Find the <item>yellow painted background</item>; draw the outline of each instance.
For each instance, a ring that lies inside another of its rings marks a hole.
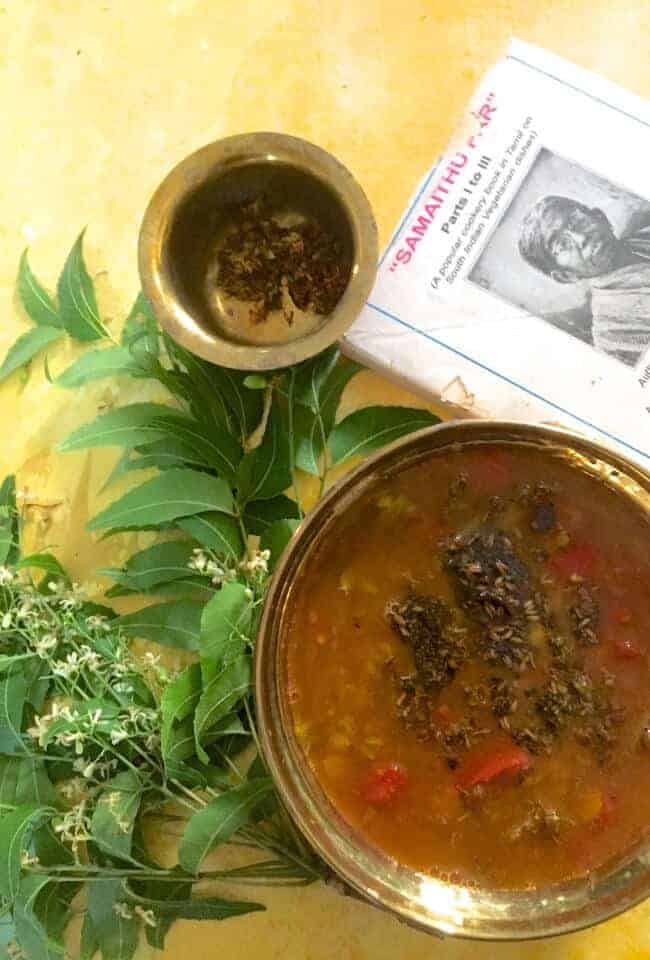
[[[14,300],[13,284],[19,253],[29,243],[33,269],[51,288],[76,233],[87,224],[87,256],[105,316],[118,327],[137,289],[135,245],[143,205],[162,176],[181,157],[212,139],[235,132],[268,129],[302,135],[331,150],[354,171],[368,193],[385,242],[417,179],[443,147],[477,80],[513,35],[540,44],[647,97],[650,93],[650,2],[644,0],[271,0],[0,0],[0,355],[26,327]],[[318,886],[303,891],[265,893],[268,913],[216,924],[178,923],[169,937],[166,960],[276,960],[590,960],[650,960],[650,903],[595,930],[545,943],[513,946],[439,942],[405,928],[388,917]],[[14,376],[2,389],[0,475],[16,470],[31,518],[30,537],[53,547],[78,579],[99,590],[91,568],[117,560],[136,543],[95,544],[83,529],[85,518],[108,500],[97,494],[114,453],[58,456],[51,445],[102,406],[135,397],[132,386],[99,385],[69,394],[48,384],[38,363],[25,390]],[[407,400],[406,395],[365,373],[345,402]],[[63,369],[74,353],[58,347],[50,356],[53,372]],[[154,952],[142,946],[140,960]]]

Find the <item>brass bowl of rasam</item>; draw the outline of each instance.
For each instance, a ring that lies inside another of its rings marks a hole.
[[[282,134],[262,132],[228,137],[203,147],[180,162],[165,178],[153,195],[144,216],[139,237],[139,268],[143,290],[162,328],[183,347],[211,362],[231,368],[262,371],[291,365],[315,354],[342,337],[361,311],[375,278],[378,254],[376,225],[369,202],[353,175],[328,152],[302,139]]]
[[[594,442],[554,428],[496,421],[460,421],[430,428],[399,441],[366,460],[331,489],[298,528],[273,574],[256,643],[256,704],[263,755],[285,806],[309,843],[357,895],[425,931],[487,940],[536,938],[571,932],[614,916],[650,895],[650,593],[650,475],[632,462]]]

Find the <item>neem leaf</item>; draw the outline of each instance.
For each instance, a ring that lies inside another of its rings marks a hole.
[[[260,545],[262,549],[268,549],[270,552],[270,558],[269,567],[273,569],[288,543],[300,522],[298,519],[283,519],[274,522],[263,534],[261,540]]]
[[[199,646],[201,616],[203,604],[188,600],[179,600],[174,602],[156,604],[117,618],[115,624],[129,636],[147,639],[169,647],[187,650],[197,650]]]
[[[100,318],[96,300],[93,282],[88,273],[83,257],[83,242],[84,232],[82,231],[71,249],[58,282],[59,314],[64,327],[72,337],[82,342],[100,339],[105,336],[106,331]]]
[[[17,281],[17,291],[20,302],[30,319],[39,326],[58,327],[62,325],[57,309],[51,297],[43,287],[33,273],[28,262],[28,251],[26,248],[20,259]]]
[[[425,410],[406,407],[382,406],[371,406],[354,412],[336,425],[330,435],[328,443],[333,463],[340,463],[353,456],[362,455],[385,445],[409,433],[440,422],[439,418]]]
[[[286,412],[288,429],[292,439],[296,466],[308,473],[318,475],[320,471],[320,460],[328,436],[333,426],[343,390],[349,381],[361,368],[353,362],[340,360],[340,353],[337,347],[332,347],[317,356],[286,372],[286,389],[288,404]]]
[[[194,715],[194,726],[197,756],[205,763],[209,763],[209,758],[201,744],[210,731],[222,718],[226,716],[249,690],[251,677],[251,662],[249,656],[240,656],[225,663],[204,688]]]
[[[26,845],[26,839],[30,831],[40,822],[44,821],[53,811],[49,808],[36,803],[28,803],[20,806],[10,813],[5,813],[0,820],[0,863],[2,867],[0,871],[0,893],[11,902],[15,899],[20,881],[21,863],[21,854]]]
[[[128,348],[120,346],[113,346],[90,351],[84,354],[55,379],[56,385],[67,388],[74,388],[94,380],[137,373],[141,371],[141,366]]]
[[[149,480],[127,493],[93,518],[86,527],[90,530],[158,525],[184,516],[211,511],[233,512],[232,490],[224,480],[196,471],[173,468]]]
[[[145,909],[151,909],[156,917],[164,918],[206,920],[222,920],[230,917],[243,915],[247,913],[265,910],[264,906],[255,902],[237,901],[231,901],[218,897],[192,898],[190,894],[191,886],[187,881],[180,881],[179,885],[188,891],[188,897],[181,899],[176,899],[138,895],[131,888],[127,888],[128,897],[129,901],[140,905]],[[166,892],[168,888],[174,888],[175,884],[167,883],[158,883],[160,895]]]
[[[251,502],[247,504],[244,513],[244,521],[247,529],[251,534],[262,536],[272,524],[281,519],[294,519],[299,518],[299,510],[296,502],[285,495],[281,495],[268,500]]]
[[[25,702],[31,705],[36,712],[40,712],[49,690],[52,677],[48,663],[38,657],[32,657],[23,661],[22,668],[26,684],[25,695]]]
[[[81,929],[79,947],[79,960],[92,960],[99,948],[99,944],[96,937],[94,927],[88,911],[86,911],[83,918]]]
[[[71,916],[70,903],[82,885],[74,882],[62,884],[45,875],[34,875],[26,874],[21,877],[13,913],[16,934],[16,938],[25,956],[32,960],[57,960],[64,957],[63,934]]]
[[[161,747],[166,766],[171,759],[179,760],[191,755],[194,751],[193,725],[191,721],[191,716],[198,702],[201,692],[201,669],[197,662],[187,667],[172,681],[166,686],[161,699],[162,724],[161,729]],[[185,720],[190,721],[186,735],[190,752],[184,752],[182,756],[172,756],[172,751],[177,745],[178,738],[174,735]]]
[[[61,337],[63,333],[59,328],[47,326],[39,326],[29,330],[18,338],[10,348],[0,368],[0,382],[4,381],[12,373],[26,364],[47,345]]]
[[[246,635],[250,627],[252,611],[251,601],[244,585],[235,581],[224,584],[203,609],[201,623],[200,646],[201,664],[204,684],[208,684],[222,666],[245,653],[247,644]]]
[[[27,692],[27,683],[23,670],[17,669],[3,676],[0,682],[0,753],[11,754],[19,751],[24,752],[24,747],[21,734],[22,718]]]
[[[204,363],[204,366],[211,390],[218,393],[226,404],[237,426],[237,437],[243,442],[253,432],[260,422],[263,409],[263,398],[260,391],[247,389],[244,383],[248,375],[241,372]]]
[[[340,355],[339,348],[335,345],[312,358],[305,361],[288,371],[289,375],[293,377],[292,392],[294,401],[305,405],[315,412],[319,410],[321,404],[320,397],[324,384],[335,367]]]
[[[295,404],[290,410],[290,419],[287,426],[293,443],[295,466],[307,473],[316,476],[320,475],[320,462],[327,438],[321,418],[305,406]]]
[[[179,848],[179,864],[190,873],[196,873],[206,855],[218,845],[225,842],[248,821],[252,813],[273,792],[273,785],[270,778],[258,778],[233,788],[210,802],[206,807],[194,814],[187,823]]]
[[[114,905],[125,900],[121,879],[97,879],[88,885],[87,908],[93,930],[94,938],[100,949],[103,960],[131,960],[138,944],[139,920],[126,918],[114,910]]]
[[[107,854],[124,859],[130,858],[134,825],[141,801],[143,786],[137,774],[129,769],[118,774],[106,784],[97,802],[91,821],[92,840]]]
[[[131,556],[122,569],[114,576],[119,583],[137,591],[145,591],[159,584],[178,579],[185,579],[190,575],[189,563],[192,558],[194,543],[184,540],[172,540],[154,545]]]
[[[103,446],[135,446],[164,438],[169,429],[159,422],[154,426],[156,418],[169,414],[171,408],[163,404],[149,403],[135,403],[99,415],[95,420],[83,425],[72,433],[57,447],[61,452]]]
[[[195,420],[168,412],[161,425],[165,427],[165,436],[173,441],[174,447],[184,459],[209,466],[230,479],[233,479],[242,456],[242,450],[238,443],[224,427],[212,425],[207,430],[205,425]]]
[[[106,592],[105,597],[111,598],[141,594],[168,598],[177,597],[189,600],[207,602],[215,595],[215,588],[206,577],[188,575],[184,578],[180,578],[157,584],[149,588],[140,590],[132,588],[119,582],[119,571],[110,572],[107,568],[104,573],[116,577],[118,582]]]
[[[20,555],[20,523],[16,503],[15,476],[9,475],[4,480],[0,488],[0,564],[13,564],[17,562]]]
[[[237,521],[232,517],[226,514],[213,512],[180,518],[177,523],[178,527],[190,535],[202,546],[236,560],[241,558],[244,547],[240,530]]]
[[[29,555],[21,559],[16,565],[17,569],[33,568],[41,570],[63,580],[69,580],[68,575],[57,559],[51,553],[39,553]]]
[[[159,353],[159,334],[157,322],[150,305],[141,291],[137,297],[126,320],[122,331],[121,340],[122,345],[130,348],[135,355],[145,352],[157,357]]]
[[[271,411],[263,439],[259,446],[245,454],[239,465],[235,481],[238,489],[238,499],[240,503],[247,503],[251,501],[271,499],[283,492],[292,483],[289,437],[283,425],[275,404]],[[255,395],[253,391],[248,394]]]
[[[360,365],[350,360],[345,359],[339,361],[330,373],[322,387],[320,395],[320,411],[326,434],[330,433],[335,423],[336,415],[343,392],[350,380],[363,369]]]
[[[0,804],[7,806],[18,806],[29,803],[33,803],[43,806],[56,807],[59,803],[58,797],[49,779],[44,763],[33,758],[21,756],[0,756]]]
[[[41,865],[46,867],[51,866],[59,866],[74,863],[75,858],[71,850],[59,837],[53,828],[52,821],[48,821],[33,831],[31,846]],[[55,805],[60,809],[63,805],[60,796],[55,793]]]

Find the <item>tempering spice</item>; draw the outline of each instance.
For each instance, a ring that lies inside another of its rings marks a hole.
[[[348,282],[351,268],[350,259],[339,239],[311,219],[285,227],[275,219],[263,199],[249,204],[233,214],[233,222],[216,254],[218,266],[217,285],[228,296],[252,304],[249,317],[253,323],[263,323],[272,310],[282,310],[288,324],[292,324],[295,308],[321,315],[330,314],[342,296]]]
[[[597,683],[582,669],[582,649],[599,643],[600,607],[595,587],[582,576],[573,575],[567,587],[567,626],[556,623],[546,591],[553,579],[535,577],[519,551],[526,542],[530,556],[546,555],[536,544],[536,536],[551,535],[556,527],[555,490],[543,482],[521,488],[515,502],[524,510],[522,527],[507,531],[495,525],[494,500],[499,499],[499,515],[508,510],[508,500],[493,497],[483,523],[477,528],[448,537],[443,561],[460,602],[461,617],[439,598],[411,593],[405,600],[388,602],[385,617],[412,652],[415,672],[394,676],[397,689],[396,711],[407,728],[415,731],[419,740],[434,738],[441,744],[451,767],[487,732],[484,721],[488,716],[514,743],[533,754],[550,753],[557,738],[567,732],[604,760],[614,743],[624,714],[612,706],[608,677]],[[439,692],[454,681],[455,674],[475,656],[496,670],[483,681],[462,685],[466,709],[463,719],[450,718],[445,707],[439,708]],[[471,493],[467,474],[461,474],[449,484],[449,507],[458,508]],[[541,645],[540,658],[547,666],[540,670],[530,638],[534,630]]]

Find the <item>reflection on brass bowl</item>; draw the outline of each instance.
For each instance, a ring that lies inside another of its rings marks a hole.
[[[295,588],[310,557],[331,536],[335,523],[374,485],[437,452],[462,450],[466,444],[513,443],[556,456],[607,483],[617,497],[629,498],[636,508],[650,514],[650,475],[617,454],[587,439],[550,427],[495,421],[462,421],[429,428],[397,442],[365,461],[333,487],[297,530],[275,572],[266,599],[256,647],[256,696],[262,748],[271,774],[288,811],[308,841],[339,876],[365,900],[390,911],[422,931],[487,940],[518,940],[563,934],[598,923],[633,906],[650,894],[650,842],[647,838],[578,879],[545,887],[498,889],[428,876],[391,858],[356,832],[331,803],[317,780],[294,734],[286,670],[288,644],[286,627],[294,613]]]
[[[186,349],[216,364],[239,369],[266,370],[291,365],[321,351],[341,337],[359,314],[371,289],[377,268],[377,229],[367,197],[349,172],[329,153],[301,139],[275,133],[255,133],[226,138],[202,148],[175,167],[157,189],[145,213],[139,240],[139,268],[143,289],[162,327]],[[263,198],[275,219],[289,223],[305,220],[315,222],[339,243],[351,267],[348,285],[334,310],[327,317],[299,311],[290,325],[281,315],[270,315],[264,323],[252,323],[250,305],[232,301],[219,292],[216,253],[220,240],[233,222],[233,212]]]

